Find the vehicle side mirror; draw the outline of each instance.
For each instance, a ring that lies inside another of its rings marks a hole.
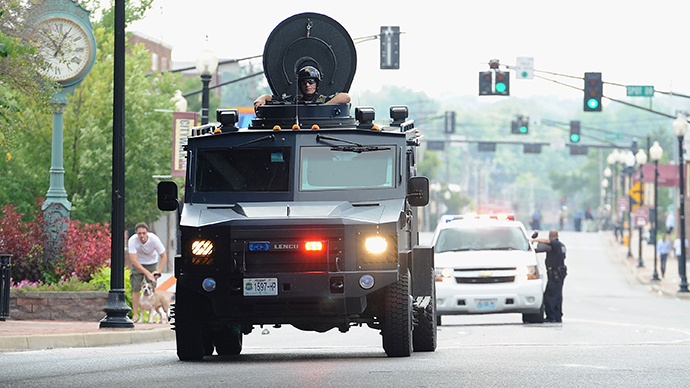
[[[176,183],[172,181],[163,181],[159,183],[157,189],[157,205],[160,211],[174,211],[179,209],[179,203],[177,197],[178,187]]]
[[[412,206],[419,207],[426,206],[429,201],[429,181],[427,177],[421,176],[412,177],[408,180],[407,191],[407,199],[408,203]]]

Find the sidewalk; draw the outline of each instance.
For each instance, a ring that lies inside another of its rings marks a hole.
[[[662,277],[660,267],[660,259],[657,257],[657,274],[660,280],[653,280],[654,270],[654,245],[650,245],[646,240],[642,240],[642,261],[643,267],[639,267],[639,230],[633,230],[631,241],[631,249],[616,240],[613,231],[605,231],[599,232],[603,239],[608,242],[615,253],[615,257],[626,265],[631,274],[633,274],[640,283],[650,285],[652,291],[662,294],[666,296],[690,301],[690,292],[679,292],[680,286],[680,278],[678,269],[678,261],[672,253],[669,256],[666,263],[665,277]],[[690,268],[690,260],[686,260],[686,268]],[[627,256],[630,250],[632,257]]]

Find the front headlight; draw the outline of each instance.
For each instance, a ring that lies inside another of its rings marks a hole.
[[[517,268],[517,279],[522,280],[528,280],[539,279],[539,271],[537,265],[530,265],[528,266],[521,266]]]
[[[387,247],[387,242],[385,238],[380,236],[375,236],[366,238],[364,245],[367,252],[374,254],[380,254],[386,251]]]
[[[435,280],[438,281],[443,281],[444,279],[448,279],[452,278],[454,271],[452,268],[444,267],[446,268],[435,268]]]
[[[198,256],[208,256],[212,254],[214,246],[212,242],[208,240],[197,240],[192,242],[192,248],[191,250],[193,255]]]

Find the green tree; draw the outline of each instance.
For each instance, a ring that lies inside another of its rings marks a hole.
[[[111,206],[113,66],[113,41],[112,8],[102,10],[103,19],[93,24],[97,45],[97,60],[91,71],[68,101],[64,114],[64,146],[65,188],[73,205],[72,217],[85,223],[108,222],[111,217]],[[169,172],[172,143],[172,118],[169,113],[161,113],[156,111],[174,109],[172,99],[180,77],[173,74],[159,74],[147,77],[150,61],[149,54],[142,48],[128,45],[126,58],[125,135],[126,224],[129,228],[139,221],[151,221],[157,218],[155,181],[151,176]],[[14,203],[22,213],[29,213],[37,197],[45,196],[48,186],[51,149],[52,110],[40,101],[12,87],[16,96],[17,106],[21,106],[21,122],[15,122],[11,130],[15,141],[0,145],[0,178],[3,183],[0,187],[0,204]],[[127,3],[128,23],[140,17],[150,4],[149,0],[135,6]]]

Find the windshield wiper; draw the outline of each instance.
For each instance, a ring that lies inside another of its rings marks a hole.
[[[318,141],[322,140],[322,139],[342,142],[347,144],[351,144],[360,147],[364,147],[362,144],[347,140],[334,137],[327,136],[319,134],[317,134],[316,139]]]
[[[228,149],[232,149],[246,146],[252,144],[265,141],[268,140],[275,140],[275,135],[269,135],[262,137],[251,140],[228,148]]]

